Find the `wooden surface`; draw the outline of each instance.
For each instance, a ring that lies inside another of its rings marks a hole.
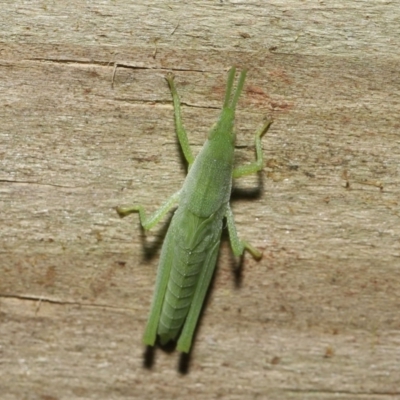
[[[324,2],[316,1],[210,1],[196,2],[134,1],[78,2],[9,0],[2,3],[0,59],[1,118],[0,143],[0,387],[1,399],[274,399],[400,399],[400,236],[399,191],[400,140],[399,8],[397,2],[373,1]],[[275,120],[263,143],[266,165],[261,176],[238,180],[237,186],[248,190],[262,184],[258,195],[236,195],[233,205],[239,233],[265,252],[260,263],[245,255],[240,274],[233,274],[234,263],[227,239],[222,244],[218,269],[190,358],[160,349],[146,352],[141,340],[147,318],[165,224],[143,238],[136,215],[120,221],[113,208],[119,204],[143,203],[152,212],[183,183],[185,171],[174,131],[172,105],[164,74],[173,70],[183,105],[183,116],[195,153],[201,147],[222,103],[227,70],[232,64],[250,69],[237,114],[238,164],[254,160],[253,133],[267,116]]]

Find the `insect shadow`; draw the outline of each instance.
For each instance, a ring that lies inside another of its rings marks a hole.
[[[185,375],[189,373],[190,366],[192,357],[193,345],[189,353],[180,353],[177,369],[181,375]],[[154,346],[147,346],[143,355],[143,367],[147,369],[152,369],[154,364],[156,347]],[[162,345],[157,341],[157,347],[161,348],[164,352],[169,353],[173,353],[176,348],[176,343],[172,342]],[[197,335],[198,326],[197,326],[194,333],[193,338],[195,339]],[[199,318],[199,325],[201,322],[203,311],[202,311]],[[207,298],[205,302],[207,304]]]
[[[164,351],[167,353],[171,353],[174,352],[175,348],[175,343],[171,342],[167,343],[166,345],[162,345],[157,342],[157,346],[146,346],[146,348],[143,354],[143,367],[147,369],[152,369],[153,365],[154,365],[155,355],[156,348],[159,347]]]
[[[154,239],[149,240],[148,236],[148,232],[146,232],[144,228],[139,223],[141,232],[140,237],[142,247],[143,255],[143,260],[148,261],[154,258],[159,252],[161,248],[172,218],[175,211],[175,208],[168,216],[162,224],[162,226],[157,232]]]
[[[253,200],[260,199],[264,191],[264,182],[262,173],[257,173],[257,182],[254,186],[250,188],[234,187],[232,191],[231,198],[231,202],[244,199]],[[243,270],[244,266],[245,252],[239,259],[235,258],[232,252],[230,252],[231,267],[233,272],[234,280],[236,288],[240,288],[242,284],[243,278]],[[229,241],[227,229],[224,229],[222,235],[222,241]]]

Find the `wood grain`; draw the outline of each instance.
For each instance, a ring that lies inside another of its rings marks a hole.
[[[163,1],[54,2],[26,2],[4,1],[1,17],[0,74],[1,95],[0,129],[0,278],[0,391],[2,399],[188,399],[389,399],[400,398],[400,267],[399,181],[400,143],[399,7],[394,2],[242,1],[167,2]],[[265,251],[260,263],[246,255],[238,274],[226,239],[222,244],[218,269],[190,358],[159,349],[147,353],[141,341],[150,305],[160,247],[167,224],[143,237],[136,216],[120,220],[113,209],[119,204],[143,203],[152,212],[181,185],[186,174],[174,130],[170,93],[163,76],[173,70],[183,105],[183,118],[195,153],[199,150],[222,104],[226,73],[231,64],[250,69],[237,114],[238,164],[254,159],[253,134],[267,116],[275,120],[263,142],[266,166],[259,179],[251,177],[238,181],[233,207],[240,235]],[[250,190],[260,184],[259,194]]]

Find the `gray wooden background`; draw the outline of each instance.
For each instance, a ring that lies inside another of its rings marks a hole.
[[[399,209],[400,117],[400,7],[397,1],[175,1],[7,1],[2,2],[0,21],[0,398],[5,400],[118,399],[400,399],[400,220]],[[142,203],[152,212],[183,183],[185,172],[174,129],[171,96],[163,76],[173,70],[183,105],[183,117],[194,152],[198,151],[221,107],[227,71],[232,64],[250,70],[237,112],[237,161],[243,163],[254,160],[253,133],[267,116],[275,120],[263,143],[266,165],[261,175],[236,182],[247,193],[235,196],[233,204],[239,233],[265,252],[260,263],[245,255],[239,279],[227,240],[222,243],[217,273],[190,358],[158,348],[148,352],[141,343],[154,285],[159,251],[166,224],[143,236],[136,215],[120,220],[113,207],[121,204]],[[258,197],[250,190],[261,184]]]

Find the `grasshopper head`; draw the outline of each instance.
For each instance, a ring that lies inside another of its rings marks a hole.
[[[221,140],[230,142],[233,147],[235,140],[235,135],[233,127],[234,123],[235,113],[236,106],[243,87],[247,71],[245,70],[241,71],[237,87],[231,100],[232,88],[236,70],[233,66],[229,71],[223,107],[219,118],[216,124],[212,128],[209,134],[209,140]]]

